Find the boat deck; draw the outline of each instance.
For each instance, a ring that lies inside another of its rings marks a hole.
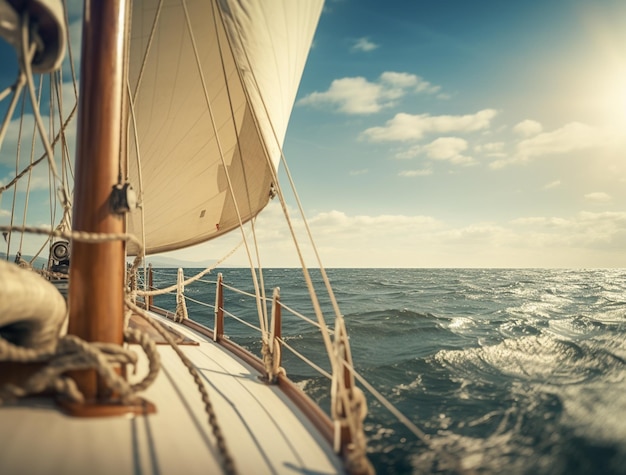
[[[170,346],[158,345],[162,361],[162,369],[156,381],[142,396],[157,406],[157,413],[146,416],[126,416],[91,419],[70,417],[60,412],[53,403],[37,399],[6,407],[0,407],[0,473],[7,475],[20,473],[37,474],[120,474],[221,473],[221,467],[215,442],[200,395],[191,376]],[[176,330],[186,338],[198,341],[197,345],[179,346],[200,372],[207,389],[228,448],[235,461],[236,468],[240,474],[287,473],[327,474],[343,472],[341,461],[311,424],[277,387],[264,384],[255,370],[209,339],[185,327],[176,325]],[[137,378],[147,370],[147,360],[138,348],[141,357]]]

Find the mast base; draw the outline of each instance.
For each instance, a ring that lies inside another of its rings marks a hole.
[[[98,401],[88,401],[83,403],[79,403],[63,399],[57,400],[57,403],[64,412],[69,415],[75,417],[87,417],[91,418],[98,417],[109,417],[135,415],[146,415],[153,414],[157,412],[155,405],[149,401],[139,397],[137,400],[129,404],[117,403],[109,403]]]

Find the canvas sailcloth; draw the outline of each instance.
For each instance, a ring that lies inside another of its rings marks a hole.
[[[255,216],[269,201],[272,182],[270,166],[276,169],[280,159],[280,151],[306,59],[324,0],[186,0],[165,0],[159,10],[159,0],[138,0],[133,4],[129,78],[131,97],[128,156],[129,179],[138,193],[142,208],[130,214],[127,231],[145,239],[146,254],[178,249],[209,240],[237,227],[240,219],[244,222]],[[137,248],[129,245],[128,254],[136,254]],[[229,180],[236,195],[233,199]]]

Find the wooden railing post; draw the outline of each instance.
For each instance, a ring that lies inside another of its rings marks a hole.
[[[224,331],[224,324],[223,301],[223,285],[222,287],[223,278],[222,273],[219,273],[217,277],[216,291],[215,302],[215,310],[214,333],[214,341],[217,341],[223,337]]]
[[[149,291],[153,290],[153,269],[152,264],[149,264],[148,269],[148,288],[147,290]],[[153,297],[152,295],[148,295],[145,300],[146,308],[149,311],[153,306]]]
[[[343,391],[338,388],[337,393],[346,392],[349,401],[340,399],[335,407],[339,412],[333,415],[335,420],[351,418],[353,423],[344,424],[340,431],[340,451],[346,459],[351,461],[352,466],[348,467],[348,472],[353,475],[366,475],[373,474],[374,470],[366,455],[366,439],[364,433],[363,420],[367,412],[367,406],[365,398],[362,392],[355,384],[354,376],[348,367],[352,367],[352,358],[344,318],[338,318],[335,325],[335,337],[338,351],[341,355],[342,368],[336,368],[340,372],[337,376],[337,384],[343,384]]]
[[[282,336],[282,321],[280,301],[280,288],[276,287],[273,292],[273,296],[271,314],[271,331],[269,345],[270,350],[276,359],[278,356],[277,367],[282,364],[280,350],[278,353],[274,351],[274,344],[280,344],[279,341]]]

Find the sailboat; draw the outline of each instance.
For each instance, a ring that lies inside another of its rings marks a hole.
[[[365,401],[355,383],[345,325],[336,304],[333,331],[325,322],[305,265],[303,269],[331,369],[331,406],[329,416],[291,382],[280,366],[280,298],[265,299],[260,268],[251,258],[263,353],[258,356],[233,343],[224,335],[222,294],[216,291],[215,328],[204,327],[189,316],[154,311],[153,292],[141,264],[146,255],[184,248],[240,231],[249,255],[254,248],[243,231],[274,198],[288,214],[277,172],[289,117],[322,6],[322,0],[86,0],[83,11],[78,104],[62,99],[59,67],[68,48],[68,12],[61,0],[0,1],[0,33],[15,49],[19,69],[16,80],[2,92],[4,119],[0,136],[1,145],[18,112],[30,117],[43,154],[17,166],[15,176],[2,185],[2,193],[28,179],[30,189],[35,165],[47,166],[56,202],[51,206],[54,222],[47,226],[1,223],[6,235],[43,235],[50,257],[44,270],[20,255],[0,262],[0,473],[371,473],[363,428]],[[57,81],[46,94],[36,87],[35,77]],[[70,137],[76,126],[75,160],[57,162],[73,155]],[[70,282],[66,300],[54,284]],[[265,302],[274,302],[270,316]]]

